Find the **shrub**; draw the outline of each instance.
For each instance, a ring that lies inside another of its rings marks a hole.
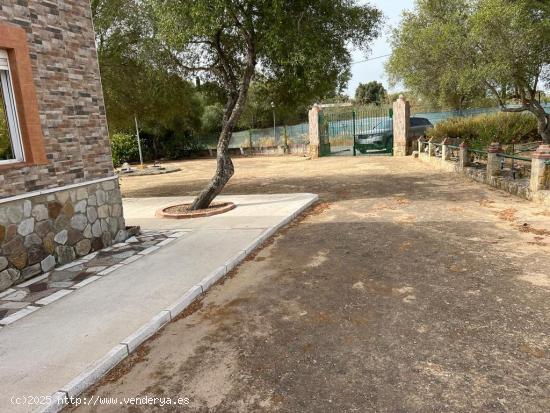
[[[436,141],[441,141],[447,137],[452,138],[457,138],[465,141],[475,148],[483,148],[496,141],[502,144],[509,144],[514,140],[517,142],[526,142],[538,140],[539,136],[537,132],[537,122],[535,117],[529,113],[513,113],[497,112],[495,113],[487,114],[464,118],[451,118],[439,123],[433,128],[429,129],[427,133],[428,138],[435,138]]]
[[[110,138],[111,147],[113,162],[116,167],[121,165],[125,162],[131,162],[139,160],[139,152],[137,142],[135,137],[129,134],[119,133],[114,133]]]

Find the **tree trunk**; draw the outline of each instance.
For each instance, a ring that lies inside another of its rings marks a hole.
[[[155,133],[152,138],[153,154],[153,160],[156,161],[158,160],[158,138],[156,134],[157,133]]]
[[[228,121],[235,109],[236,102],[234,97],[229,97],[224,111],[222,132],[221,130],[217,148],[216,172],[209,184],[204,188],[194,201],[190,208],[192,210],[203,209],[208,207],[214,199],[222,190],[234,173],[234,167],[229,154],[229,143],[231,138],[232,132],[229,127]]]
[[[221,131],[217,147],[217,164],[215,174],[210,182],[199,194],[190,207],[190,210],[206,209],[222,190],[234,173],[234,167],[229,154],[229,144],[233,130],[243,111],[247,96],[250,83],[255,70],[255,55],[253,50],[249,50],[247,64],[242,76],[238,91],[234,91],[229,94],[228,100],[224,111],[222,131]]]
[[[536,114],[538,123],[538,131],[541,136],[542,139],[545,144],[550,144],[550,114],[542,113],[541,114],[539,110],[539,113]]]
[[[540,105],[536,99],[532,99],[529,105],[529,109],[528,110],[536,116],[538,125],[538,131],[542,139],[543,143],[550,144],[550,114],[546,113],[545,109]]]
[[[536,99],[532,99],[524,103],[523,107],[517,108],[507,108],[501,103],[502,111],[507,112],[519,112],[528,111],[535,115],[537,121],[538,133],[540,134],[542,141],[546,144],[550,144],[550,114],[546,113],[545,109],[540,105]]]

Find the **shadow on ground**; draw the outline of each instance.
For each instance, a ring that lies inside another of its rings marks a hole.
[[[287,228],[255,256],[240,266],[229,278],[209,292],[195,308],[195,312],[172,323],[87,394],[117,397],[147,395],[190,398],[190,405],[172,410],[208,412],[264,411],[299,412],[445,412],[545,412],[550,411],[550,265],[548,237],[520,230],[523,221],[508,212],[512,207],[541,226],[549,223],[544,208],[447,174],[436,174],[408,159],[399,161],[373,160],[372,176],[330,178],[330,174],[300,184],[300,191],[314,192],[317,184],[325,200],[313,213]],[[280,190],[290,181],[280,178],[268,190]],[[79,407],[79,411],[114,411],[107,407]],[[160,407],[142,406],[127,411],[161,411]],[[241,193],[247,186],[239,182],[229,190]]]

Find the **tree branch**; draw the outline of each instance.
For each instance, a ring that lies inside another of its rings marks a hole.
[[[501,108],[505,108],[505,103],[502,99],[497,90],[491,83],[486,80],[484,80],[484,82],[490,90],[494,93]]]
[[[211,72],[216,68],[217,62],[212,63],[211,65],[205,66],[189,66],[182,63],[181,60],[170,51],[168,51],[168,54],[172,60],[179,68],[184,70],[184,71],[193,73],[200,72]]]
[[[520,106],[522,107],[515,108],[501,107],[501,111],[503,112],[516,113],[524,112],[525,111],[529,111],[529,107],[525,105]]]
[[[233,70],[232,70],[228,59],[223,49],[221,42],[222,29],[220,29],[216,32],[214,44],[214,48],[216,49],[221,66],[218,66],[224,80],[231,90],[236,91],[237,89],[237,82]]]

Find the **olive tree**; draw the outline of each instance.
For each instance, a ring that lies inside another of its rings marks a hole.
[[[471,18],[470,42],[474,47],[474,53],[470,59],[472,76],[488,88],[497,99],[502,110],[508,112],[521,112],[528,111],[536,116],[538,123],[538,131],[544,143],[550,143],[550,117],[538,100],[537,92],[544,85],[550,87],[550,2],[543,0],[480,0]],[[519,102],[519,106],[508,106],[510,99],[514,102]]]
[[[504,112],[530,112],[537,117],[538,130],[543,141],[550,144],[550,116],[538,101],[538,93],[543,86],[550,87],[550,2],[546,0],[447,0],[443,2],[436,0],[418,0],[414,11],[405,13],[401,23],[394,32],[392,40],[393,51],[386,69],[394,81],[399,80],[416,93],[459,109],[481,96],[489,96],[495,99]]]
[[[472,6],[470,0],[418,0],[413,10],[404,12],[402,21],[393,31],[391,39],[392,53],[386,66],[391,85],[402,82],[407,89],[428,101],[432,106],[447,107],[460,110],[484,94],[485,87],[480,87],[477,81],[472,81],[469,77],[469,62],[467,58],[472,52],[469,42],[469,18]]]
[[[379,82],[375,81],[370,82],[365,84],[361,83],[358,86],[355,92],[355,102],[362,104],[374,104],[379,105],[384,102],[387,95],[387,93],[383,85]]]
[[[337,77],[349,70],[351,60],[347,45],[367,48],[372,39],[378,35],[381,18],[380,10],[353,0],[149,0],[155,12],[158,38],[170,52],[172,62],[183,76],[199,76],[209,81],[218,83],[226,93],[226,101],[223,113],[222,128],[218,139],[216,171],[212,179],[193,202],[191,209],[205,209],[221,191],[234,173],[234,167],[229,154],[229,145],[232,133],[244,109],[251,81],[258,72],[265,79],[283,79],[306,80],[316,76]]]

